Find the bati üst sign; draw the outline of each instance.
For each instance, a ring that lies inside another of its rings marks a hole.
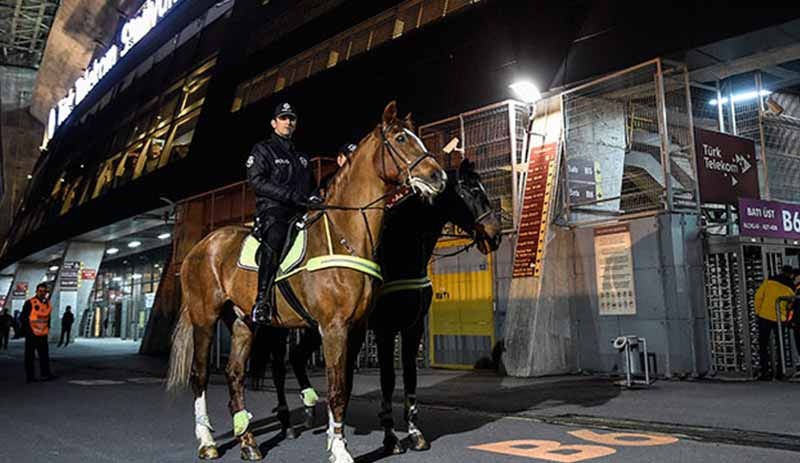
[[[65,121],[73,110],[89,93],[97,84],[117,63],[120,58],[124,56],[143,38],[155,27],[180,0],[147,0],[140,8],[135,15],[124,23],[121,29],[118,41],[109,48],[103,56],[93,61],[69,91],[66,97],[59,101],[55,107],[51,109],[48,122],[48,138],[52,138],[55,129]]]

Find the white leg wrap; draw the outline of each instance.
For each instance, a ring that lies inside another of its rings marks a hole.
[[[344,427],[343,423],[335,421],[331,410],[329,410],[328,447],[330,454],[329,461],[332,463],[353,463],[354,461],[351,455],[347,449],[347,442],[344,436]]]
[[[213,427],[207,414],[206,395],[205,390],[195,401],[194,405],[195,411],[195,433],[201,447],[208,446],[217,446],[211,434]]]

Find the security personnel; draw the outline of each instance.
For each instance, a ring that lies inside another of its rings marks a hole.
[[[778,344],[776,304],[779,297],[790,297],[795,295],[794,284],[794,269],[787,265],[782,267],[781,273],[764,281],[757,290],[754,299],[754,303],[758,329],[759,353],[761,369],[759,379],[764,380],[772,380],[773,373],[778,379],[782,379],[782,370],[779,364],[772,372],[770,349],[770,336],[773,337],[776,352],[784,347]],[[779,309],[782,323],[787,323],[787,311],[792,305],[781,301]]]
[[[52,308],[48,296],[48,287],[44,282],[36,286],[36,295],[25,302],[20,319],[20,326],[25,336],[25,362],[26,378],[29,383],[37,381],[34,372],[34,351],[38,352],[40,363],[40,372],[43,380],[50,380],[56,378],[51,373],[49,365],[49,357],[48,338]]]
[[[293,107],[288,103],[282,103],[276,107],[270,122],[273,132],[269,139],[258,142],[252,149],[246,164],[248,180],[256,195],[256,217],[253,234],[262,241],[258,251],[259,266],[258,279],[258,295],[252,311],[252,320],[257,323],[267,323],[274,312],[269,300],[269,290],[275,278],[281,253],[290,231],[291,224],[294,218],[305,213],[309,207],[313,207],[323,202],[319,197],[311,195],[313,183],[310,164],[308,157],[296,151],[291,140],[297,125],[297,116]]]

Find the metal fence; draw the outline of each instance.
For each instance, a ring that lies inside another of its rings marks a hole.
[[[665,64],[659,60],[653,60],[566,91],[562,96],[565,158],[566,205],[569,221],[576,224],[612,218],[630,214],[661,210],[696,210],[698,206],[691,100],[685,68]]]
[[[762,85],[760,73],[756,72],[721,82],[716,90],[695,84],[692,88],[693,95],[701,95],[693,105],[696,126],[717,130],[753,140],[755,144],[758,158],[762,161],[758,166],[760,172],[762,197],[783,201],[800,202],[800,97],[792,92],[785,92],[778,88],[766,88]],[[759,96],[743,100],[732,96],[749,93]],[[723,100],[725,104],[709,104],[712,99]],[[712,110],[716,119],[716,125],[710,124]]]
[[[511,228],[515,222],[510,213],[515,210],[516,187],[512,173],[516,171],[515,166],[521,163],[524,146],[526,126],[529,112],[525,104],[508,100],[419,127],[420,136],[429,150],[437,155],[437,159],[445,169],[457,167],[461,160],[461,154],[476,164],[476,169],[481,175],[483,182],[493,206],[501,208],[508,213],[503,220],[503,226],[507,229]],[[454,136],[460,140],[459,149],[448,155],[443,154],[441,150]]]

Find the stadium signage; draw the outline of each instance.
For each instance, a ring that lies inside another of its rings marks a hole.
[[[55,107],[51,109],[48,122],[48,139],[51,138],[56,128],[66,120],[72,111],[90,92],[105,75],[116,65],[120,58],[124,56],[158,24],[180,0],[146,0],[134,16],[123,24],[117,43],[113,44],[102,57],[96,59],[91,63],[69,91],[66,97],[59,101]]]

